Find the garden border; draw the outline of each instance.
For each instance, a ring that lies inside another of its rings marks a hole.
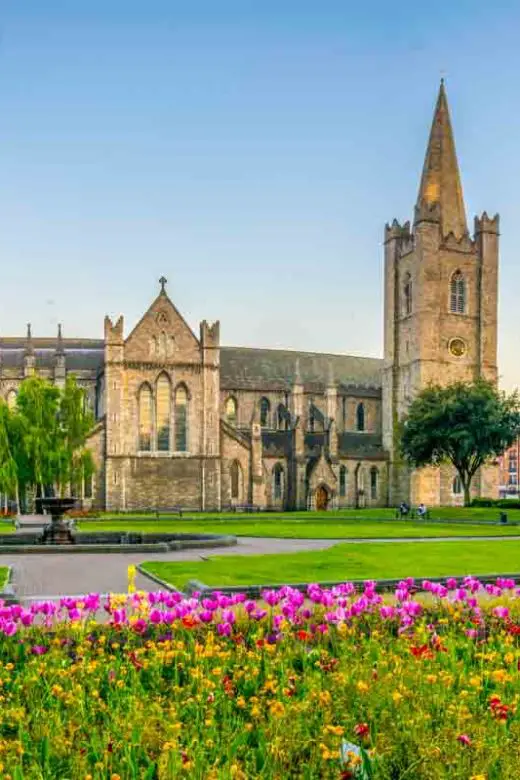
[[[243,593],[254,598],[261,597],[261,592],[267,590],[278,590],[283,587],[290,587],[300,591],[306,591],[310,584],[315,584],[322,588],[329,589],[349,582],[358,588],[363,588],[366,582],[374,582],[377,588],[382,591],[395,589],[399,584],[407,579],[406,577],[392,579],[381,579],[345,580],[327,582],[283,583],[242,586],[210,586],[198,580],[189,580],[183,592],[188,597],[199,591],[203,596],[216,591],[227,594]],[[467,576],[472,576],[485,584],[494,584],[498,578],[520,580],[520,572],[515,573],[500,573],[480,575],[476,574],[470,575],[463,574],[453,575],[447,575],[440,577],[414,576],[414,580],[419,586],[417,590],[422,591],[420,585],[425,579],[430,582],[443,584],[450,578],[456,579],[459,583]],[[175,588],[170,583],[169,588]],[[144,576],[151,576],[146,572]]]
[[[206,535],[195,539],[191,534],[184,539],[175,539],[168,541],[145,542],[137,543],[115,543],[111,540],[97,543],[81,543],[60,545],[36,544],[0,544],[0,554],[18,554],[22,553],[33,554],[69,554],[110,553],[165,552],[196,549],[212,549],[222,547],[230,547],[238,544],[237,537],[230,535]],[[75,539],[79,539],[79,533]],[[165,534],[166,537],[172,534]]]

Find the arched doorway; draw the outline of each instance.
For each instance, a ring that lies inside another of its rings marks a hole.
[[[321,511],[326,510],[328,505],[329,497],[327,489],[321,484],[316,491],[316,510]]]

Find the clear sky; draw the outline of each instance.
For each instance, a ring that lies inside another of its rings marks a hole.
[[[35,336],[52,334],[63,321],[64,335],[102,337],[103,316],[125,314],[127,333],[158,292],[158,276],[167,276],[169,295],[197,333],[200,319],[221,319],[222,343],[382,356],[382,234],[385,221],[411,219],[440,76],[445,73],[469,219],[482,210],[501,213],[500,370],[505,387],[520,384],[517,350],[520,271],[517,248],[520,219],[520,5],[517,0],[439,0],[435,3],[333,0],[43,0],[0,0],[0,243],[1,281],[0,335],[22,335],[29,320]]]

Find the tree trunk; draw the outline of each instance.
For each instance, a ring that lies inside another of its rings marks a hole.
[[[471,477],[466,478],[462,479],[463,488],[464,492],[464,506],[469,508],[471,501],[470,487],[471,485]]]
[[[20,492],[18,480],[16,482],[16,489],[15,493],[16,497],[17,511],[18,515],[21,515],[20,496]]]

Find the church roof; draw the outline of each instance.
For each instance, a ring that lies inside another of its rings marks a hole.
[[[383,448],[382,438],[380,434],[373,433],[342,432],[338,434],[338,452],[341,457],[356,458],[372,458],[379,459],[389,457]]]
[[[437,207],[440,215],[442,235],[447,236],[451,231],[458,239],[468,232],[462,188],[445,87],[442,80],[440,88],[429,138],[417,201],[417,207],[420,213],[425,209],[430,210]]]
[[[221,367],[221,388],[226,389],[289,390],[295,382],[297,370],[299,373],[299,379],[307,390],[318,392],[325,390],[332,372],[335,384],[341,390],[355,389],[361,390],[367,395],[379,396],[381,391],[381,374],[383,363],[381,359],[343,355],[337,355],[287,350],[247,348],[241,347],[221,347],[220,359]]]
[[[86,339],[64,339],[60,342],[63,351],[67,370],[74,371],[90,371],[95,372],[102,366],[104,358],[104,340]],[[6,368],[21,368],[24,363],[24,356],[27,343],[27,339],[23,337],[7,337],[0,340],[0,357],[2,366]],[[55,365],[56,351],[58,347],[58,338],[32,338],[32,347],[37,368],[51,368]]]

